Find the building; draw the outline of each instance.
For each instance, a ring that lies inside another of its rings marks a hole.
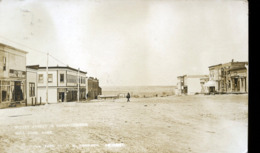
[[[177,85],[175,90],[175,94],[177,95],[181,95],[187,93],[187,87],[184,87],[184,76],[178,76],[177,78],[178,82],[177,80]]]
[[[73,101],[77,101],[78,93],[78,81],[79,83],[79,100],[81,100],[85,99],[86,91],[86,76],[87,72],[81,71],[77,69],[72,68],[68,66],[64,67],[59,66],[53,67],[54,66],[48,67],[48,76],[46,74],[46,67],[39,67],[38,65],[37,72],[37,88],[38,92],[37,96],[37,100],[41,102],[46,102],[46,88],[47,82],[48,84],[48,103],[67,102]],[[28,66],[28,68],[35,68],[35,66]],[[47,81],[47,76],[48,78],[48,82]]]
[[[33,66],[27,66],[26,69],[26,87],[27,97],[26,106],[33,106],[37,104],[38,102],[38,104],[41,102],[37,99],[38,91],[38,87],[37,89],[38,83],[37,74],[39,66],[37,65]]]
[[[87,88],[87,93],[88,99],[97,99],[98,97],[98,95],[102,95],[102,90],[100,86],[99,85],[99,80],[96,78],[90,77],[86,79],[88,80]]]
[[[201,90],[202,95],[203,94],[208,93],[208,90],[206,86],[205,85],[209,80],[209,76],[204,77],[200,78]]]
[[[204,89],[203,91],[202,86],[204,83],[205,82],[201,80],[206,80],[208,77],[208,75],[184,75],[182,76],[178,76],[177,79],[178,79],[177,86],[176,90],[175,90],[177,95],[185,94],[192,95],[197,94],[204,93]]]
[[[210,74],[209,81],[206,85],[210,90],[211,92],[226,93],[247,93],[248,91],[248,71],[247,73],[248,66],[248,62],[234,62],[234,60],[231,60],[233,61],[223,64],[214,65],[209,67],[209,72]]]
[[[21,105],[25,105],[26,99],[26,56],[27,52],[24,51],[4,44],[0,43],[0,108],[3,108],[18,104]]]

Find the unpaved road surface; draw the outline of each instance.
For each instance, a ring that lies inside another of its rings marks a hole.
[[[128,103],[123,99],[100,101],[94,101],[86,103],[78,103],[74,102],[15,108],[4,109],[0,109],[0,152],[3,153],[28,153],[33,152],[37,153],[54,152],[66,153],[83,152],[96,152],[100,153],[107,152],[138,153],[142,152],[163,153],[246,153],[247,149],[248,123],[248,95],[219,95],[211,96],[197,95],[195,96],[178,96],[151,98],[141,98],[133,99]]]

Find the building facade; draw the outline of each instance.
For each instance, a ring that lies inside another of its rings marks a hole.
[[[26,106],[33,106],[37,104],[39,104],[39,100],[37,99],[38,91],[38,87],[37,89],[38,83],[38,79],[37,74],[38,66],[33,67],[33,66],[29,67],[26,67],[26,92],[27,97]]]
[[[18,104],[25,105],[26,99],[26,56],[27,52],[24,51],[4,44],[0,43],[0,108],[3,108],[8,107],[12,104]]]
[[[248,66],[248,62],[234,62],[234,60],[231,60],[233,61],[223,64],[214,65],[209,67],[210,78],[209,80],[215,83],[212,83],[211,88],[214,88],[214,91],[220,93],[247,93],[248,91],[248,71],[247,73]]]
[[[79,100],[81,100],[85,99],[86,91],[86,76],[87,72],[81,71],[78,70],[67,66],[68,67],[62,67],[56,66],[58,67],[48,67],[48,76],[46,74],[46,67],[38,67],[37,74],[37,84],[38,84],[37,88],[38,92],[37,96],[37,100],[44,103],[46,102],[46,87],[48,83],[48,103],[67,102],[73,101],[77,101],[78,93],[78,82],[79,84]],[[48,77],[48,81],[47,82],[47,77]]]
[[[203,93],[205,92],[202,87],[204,83],[205,82],[201,80],[205,79],[204,80],[208,78],[208,75],[182,75],[184,76],[179,76],[177,77],[178,81],[177,83],[177,87],[175,91],[177,95],[186,94],[191,95]]]
[[[98,95],[102,95],[102,89],[99,85],[99,80],[96,78],[90,77],[86,79],[88,80],[87,87],[87,98],[90,99],[97,99],[98,97]]]

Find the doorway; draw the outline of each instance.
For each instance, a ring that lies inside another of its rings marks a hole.
[[[14,84],[14,94],[13,92],[14,97],[14,101],[20,101],[24,100],[23,96],[23,92],[21,88],[21,81],[15,81]]]
[[[61,100],[61,102],[64,102],[64,94],[65,96],[64,92],[59,92],[59,100]]]
[[[239,92],[240,90],[240,82],[238,78],[234,78],[234,90],[235,92]]]

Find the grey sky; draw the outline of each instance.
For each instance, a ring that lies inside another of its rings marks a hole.
[[[46,56],[42,54],[34,52],[21,44],[31,47],[44,52],[49,51],[49,53],[68,65],[88,72],[88,76],[93,76],[99,78],[101,86],[108,85],[176,85],[177,76],[187,74],[208,74],[208,66],[216,64],[228,62],[232,59],[240,61],[248,61],[248,2],[243,0],[219,0],[215,1],[197,0],[88,0],[2,0],[0,3],[0,41],[2,42],[28,51],[27,60],[28,65],[35,64],[46,65]],[[50,65],[63,65],[50,58]]]

